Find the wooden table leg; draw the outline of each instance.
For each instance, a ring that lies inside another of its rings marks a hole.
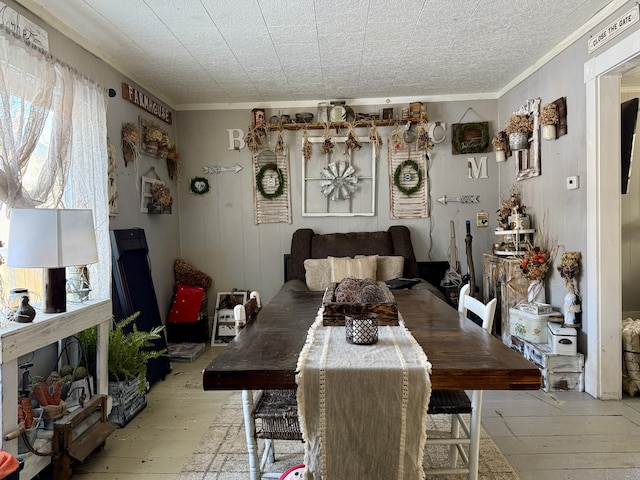
[[[260,480],[260,460],[258,454],[257,441],[255,435],[255,424],[252,413],[253,407],[253,395],[252,390],[242,390],[242,402],[246,436],[247,448],[249,459],[249,468],[250,480]]]

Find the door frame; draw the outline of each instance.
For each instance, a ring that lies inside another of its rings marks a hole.
[[[585,299],[586,313],[584,320],[587,333],[588,353],[585,363],[585,391],[597,398],[605,400],[622,398],[622,358],[621,335],[622,309],[621,216],[620,171],[620,77],[625,71],[640,65],[640,29],[584,63],[584,79],[586,92],[587,184],[587,247],[586,262],[589,266]]]

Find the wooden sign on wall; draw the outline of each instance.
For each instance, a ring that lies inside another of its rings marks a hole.
[[[155,101],[145,94],[134,87],[129,85],[125,82],[122,82],[122,97],[170,125],[172,124],[172,113],[168,108]]]

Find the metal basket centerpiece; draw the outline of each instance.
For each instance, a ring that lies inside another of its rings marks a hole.
[[[377,313],[360,313],[358,314],[345,315],[346,338],[347,342],[360,345],[370,345],[378,342],[378,330]]]

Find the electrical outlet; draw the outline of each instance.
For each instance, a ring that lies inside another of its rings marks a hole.
[[[566,189],[569,190],[578,189],[579,187],[579,176],[568,176],[566,179]]]

